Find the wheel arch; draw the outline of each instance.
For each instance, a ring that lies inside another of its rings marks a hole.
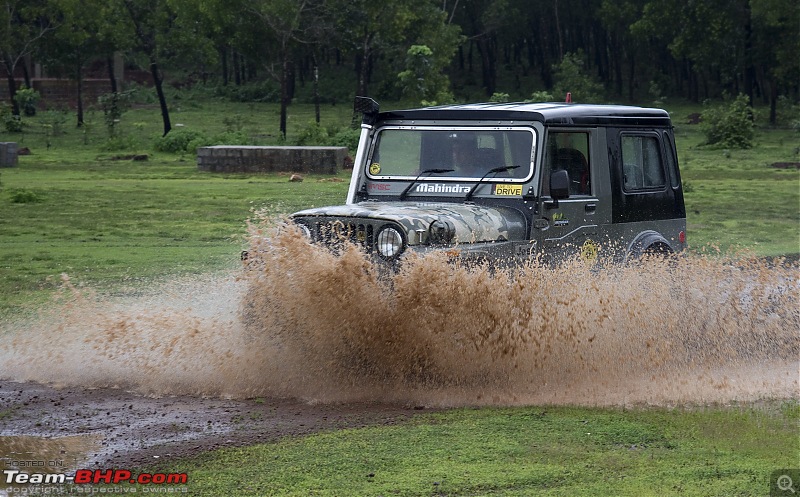
[[[674,249],[666,238],[659,233],[653,230],[647,230],[638,234],[628,246],[625,255],[625,261],[637,260],[642,258],[646,254],[651,253],[667,255],[674,254]]]

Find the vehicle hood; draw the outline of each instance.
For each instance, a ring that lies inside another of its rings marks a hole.
[[[427,231],[433,221],[449,221],[455,229],[455,240],[460,243],[518,240],[523,240],[526,236],[526,223],[524,215],[520,212],[511,208],[482,206],[470,204],[416,202],[379,202],[369,201],[355,204],[308,209],[292,214],[292,218],[304,217],[325,218],[352,218],[389,221],[399,224],[409,233]],[[409,237],[409,244],[419,243],[413,237]]]

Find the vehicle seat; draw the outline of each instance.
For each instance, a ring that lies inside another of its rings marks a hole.
[[[505,165],[500,150],[492,148],[478,148],[476,156],[477,160],[481,167],[488,171],[489,169]]]
[[[583,153],[576,149],[568,148],[559,148],[556,153],[556,159],[553,165],[553,170],[565,169],[569,173],[570,179],[570,195],[587,195],[591,193],[589,169],[587,161]]]

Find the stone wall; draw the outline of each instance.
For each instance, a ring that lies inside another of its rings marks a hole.
[[[16,142],[0,142],[0,167],[13,167],[17,166],[18,162],[18,150]]]
[[[296,172],[334,174],[344,167],[348,151],[346,147],[300,146],[234,146],[220,145],[198,148],[197,155],[198,169],[202,171],[217,172],[244,172],[248,173],[271,172]]]

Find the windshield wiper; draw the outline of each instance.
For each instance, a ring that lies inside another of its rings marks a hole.
[[[521,166],[515,165],[513,166],[501,166],[493,168],[486,172],[476,183],[470,190],[466,195],[465,201],[469,201],[478,187],[490,174],[494,174],[511,170],[519,168]]]
[[[451,169],[431,168],[433,169],[426,169],[420,172],[417,176],[404,190],[399,197],[400,200],[404,200],[410,190],[418,181],[423,175],[430,174],[441,174],[455,171]]]

